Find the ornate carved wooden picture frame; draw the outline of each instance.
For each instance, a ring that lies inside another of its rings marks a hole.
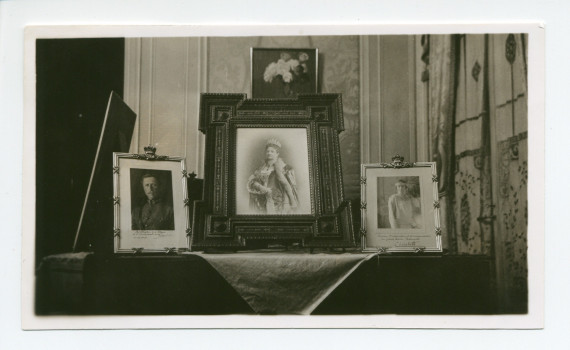
[[[361,234],[363,251],[376,252],[442,252],[442,246],[440,222],[436,166],[434,162],[409,163],[403,161],[402,157],[394,156],[391,163],[365,164],[361,165],[361,213],[362,225]]]
[[[184,158],[163,156],[156,156],[154,147],[145,147],[145,154],[114,153],[113,171],[114,183],[114,252],[135,254],[144,253],[161,253],[170,254],[189,250],[189,205],[187,191],[187,174],[185,169]]]
[[[245,94],[203,94],[201,98],[200,119],[200,129],[206,136],[206,147],[204,185],[204,200],[195,202],[193,217],[193,230],[192,249],[223,248],[235,249],[246,248],[249,241],[295,241],[306,247],[354,247],[353,227],[349,202],[344,200],[338,133],[343,130],[342,104],[340,94],[311,94],[301,95],[296,99],[279,100],[263,99],[247,99]]]

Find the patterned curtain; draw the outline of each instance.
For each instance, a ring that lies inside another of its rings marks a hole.
[[[461,52],[459,63],[457,93],[457,106],[455,116],[455,176],[454,209],[457,253],[462,253],[491,255],[493,243],[493,208],[491,186],[490,139],[488,53],[488,40],[486,35],[465,35],[460,37],[459,46]]]
[[[447,237],[447,247],[450,253],[469,254],[492,254],[493,226],[492,216],[493,212],[491,185],[489,104],[487,41],[485,35],[432,35],[430,39],[429,54],[429,124],[431,145],[430,154],[432,159],[437,162],[442,212],[442,226]]]
[[[503,312],[526,312],[528,296],[527,237],[528,213],[527,187],[528,173],[528,114],[526,41],[528,37],[524,34],[501,34],[492,37],[493,55],[496,85],[493,106],[495,117],[492,125],[495,130],[497,155],[496,164],[498,179],[496,216],[497,220],[497,242],[495,250],[498,274],[497,278],[504,282],[499,287]]]
[[[444,247],[454,251],[453,217],[449,214],[452,207],[453,173],[453,130],[455,106],[455,86],[457,66],[457,54],[456,35],[434,35],[429,37],[429,124],[430,146],[429,154],[430,158],[437,163],[440,196],[441,214],[441,224],[444,235]]]
[[[526,37],[522,35],[431,35],[423,47],[429,51],[428,77],[429,109],[430,158],[437,162],[442,212],[441,219],[448,251],[453,254],[485,255],[495,258],[500,306],[500,312],[524,312],[527,308],[527,218],[528,214],[527,195],[528,161],[527,146],[527,88]],[[492,162],[496,162],[494,174],[492,168]],[[495,137],[491,140],[492,129]]]

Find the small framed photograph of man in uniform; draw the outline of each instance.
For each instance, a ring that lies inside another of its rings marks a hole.
[[[115,238],[114,249],[115,253],[173,253],[189,249],[189,241],[187,237],[189,226],[189,220],[186,172],[183,158],[162,156],[156,156],[152,147],[146,154],[136,154],[114,153],[114,203],[115,209],[114,234]]]
[[[435,163],[430,162],[418,163],[411,163],[403,162],[403,157],[395,156],[392,163],[363,164],[361,169],[362,179],[361,195],[362,199],[361,211],[362,215],[362,247],[364,251],[407,252],[442,252],[437,181]]]

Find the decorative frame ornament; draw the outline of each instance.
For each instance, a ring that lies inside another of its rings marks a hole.
[[[442,252],[442,232],[440,224],[440,207],[438,197],[438,190],[436,166],[436,162],[423,162],[411,163],[405,162],[403,157],[395,155],[390,163],[361,164],[361,218],[362,222],[361,237],[362,251],[367,252],[378,252],[383,254],[394,253],[412,253],[417,254]]]
[[[133,254],[159,253],[170,255],[189,250],[191,238],[189,205],[187,183],[188,174],[185,168],[185,159],[181,157],[157,156],[155,146],[146,146],[144,154],[113,153],[114,228],[113,232],[114,240],[114,252]],[[160,217],[168,216],[167,223],[145,229],[138,226],[133,216],[142,216],[145,205],[158,207],[163,215],[155,214]],[[159,194],[160,203],[145,197],[145,192],[142,187],[144,177],[153,177],[161,183],[163,188]],[[136,200],[137,194],[145,201],[144,205]],[[147,200],[153,204],[146,204]]]
[[[208,93],[201,96],[200,117],[200,130],[205,134],[206,142],[204,185],[204,200],[194,202],[192,250],[204,250],[209,248],[237,250],[248,248],[248,242],[286,242],[291,241],[309,248],[355,247],[350,202],[344,199],[339,139],[338,134],[344,129],[341,96],[337,94],[310,94],[300,95],[295,99],[246,99],[246,94],[218,94]],[[294,143],[306,145],[306,150],[294,154],[304,162],[307,166],[306,180],[307,202],[310,207],[297,214],[271,214],[253,215],[238,209],[244,192],[250,199],[252,192],[245,192],[247,183],[236,183],[246,165],[237,161],[240,150],[249,139],[238,135],[254,135],[257,130],[266,134],[273,129],[279,132],[288,131],[306,136],[304,141],[296,137]]]

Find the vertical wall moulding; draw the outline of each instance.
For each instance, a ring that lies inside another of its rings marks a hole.
[[[208,79],[209,67],[207,63],[208,61],[208,39],[204,37],[200,37],[198,40],[198,51],[197,55],[198,61],[197,67],[198,71],[198,78],[196,82],[198,94],[197,95],[197,100],[196,107],[197,105],[196,115],[199,115],[200,97],[201,93],[208,91]],[[196,162],[195,167],[198,177],[204,177],[205,137],[203,133],[197,131],[197,136],[195,148],[195,156]],[[199,130],[199,118],[196,118],[195,130]]]
[[[360,42],[360,79],[361,77],[360,88],[361,112],[362,114],[360,127],[361,135],[360,139],[361,147],[361,163],[372,163],[381,161],[383,148],[382,146],[383,140],[382,133],[383,129],[382,125],[383,113],[382,98],[383,94],[381,85],[382,71],[381,56],[380,58],[382,41],[381,36],[362,36]]]
[[[185,41],[186,48],[185,53],[185,63],[184,67],[185,71],[184,74],[185,78],[184,83],[184,127],[183,139],[184,145],[184,158],[187,159],[188,157],[188,136],[189,110],[188,106],[189,100],[188,102],[189,95],[188,97],[189,89],[189,79],[190,51],[190,38],[186,38]],[[199,129],[196,129],[197,134]]]
[[[410,141],[410,161],[417,161],[417,143],[415,135],[417,135],[416,118],[416,91],[415,87],[416,81],[415,79],[416,75],[416,67],[414,58],[415,56],[415,36],[411,35],[408,38],[408,78],[408,88],[409,92],[408,99],[409,110],[408,112]]]
[[[369,130],[370,118],[370,103],[368,94],[370,90],[369,71],[370,71],[369,64],[369,45],[367,36],[359,36],[359,45],[360,83],[360,137],[361,141],[360,144],[361,162],[365,164],[370,162],[370,156],[369,152],[370,142]]]
[[[125,53],[124,76],[124,93],[123,99],[128,106],[138,115],[140,115],[141,107],[141,100],[140,96],[141,92],[141,81],[142,57],[141,52],[142,38],[125,38]],[[139,153],[140,121],[137,117],[131,143],[130,153]]]
[[[376,135],[379,140],[378,145],[378,162],[381,162],[383,158],[383,146],[384,140],[383,136],[384,124],[384,117],[383,119],[384,111],[383,97],[382,80],[382,64],[383,60],[381,47],[383,41],[381,36],[376,36],[377,44],[377,52],[376,57],[378,57],[378,76],[377,78],[378,82],[377,99],[379,114],[378,118],[379,120],[379,128]]]
[[[152,126],[152,122],[154,115],[154,87],[153,83],[155,79],[155,73],[154,60],[155,56],[154,39],[150,37],[149,42],[149,68],[148,68],[150,72],[149,77],[149,84],[150,88],[149,91],[148,104],[149,102],[148,109],[149,113],[148,124],[148,140],[147,144],[152,146],[153,134]]]

